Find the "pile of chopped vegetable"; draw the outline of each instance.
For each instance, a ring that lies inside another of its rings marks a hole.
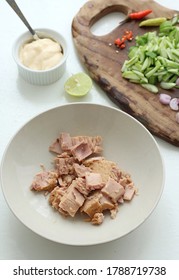
[[[124,63],[121,70],[122,72],[122,77],[127,79],[131,82],[141,84],[141,86],[154,93],[158,93],[158,87],[165,89],[171,89],[175,87],[179,87],[179,29],[176,25],[179,21],[179,16],[176,16],[170,20],[166,20],[162,22],[159,26],[159,30],[152,32],[148,32],[141,36],[136,36],[136,45],[131,47],[129,50],[128,59]]]

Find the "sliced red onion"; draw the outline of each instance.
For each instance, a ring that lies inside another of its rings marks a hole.
[[[176,115],[176,122],[179,123],[179,112],[177,112]]]
[[[177,111],[178,111],[179,107],[179,98],[172,98],[169,104],[171,109]]]
[[[162,104],[166,105],[170,104],[171,98],[171,96],[167,94],[161,93],[159,96],[159,100]]]

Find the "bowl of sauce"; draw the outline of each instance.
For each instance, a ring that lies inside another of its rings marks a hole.
[[[40,28],[36,31],[39,38],[33,38],[29,31],[19,36],[14,44],[13,49],[13,56],[18,68],[19,73],[22,78],[28,82],[32,84],[39,85],[47,85],[55,82],[61,78],[65,71],[66,67],[66,62],[68,54],[68,48],[66,40],[63,35],[62,35],[56,31],[49,29]]]

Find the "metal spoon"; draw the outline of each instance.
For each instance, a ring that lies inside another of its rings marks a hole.
[[[6,1],[16,13],[26,26],[29,30],[33,36],[33,37],[35,40],[39,39],[38,35],[36,33],[32,28],[22,13],[20,9],[14,0],[6,0]]]

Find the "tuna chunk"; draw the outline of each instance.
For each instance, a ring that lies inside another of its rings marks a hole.
[[[91,221],[92,224],[94,225],[98,225],[102,224],[104,220],[104,216],[103,213],[95,213]]]
[[[91,173],[88,172],[88,174],[87,172],[85,176],[86,180],[86,186],[87,190],[91,190],[90,191],[92,190],[101,189],[104,187],[104,184],[102,180],[101,174],[92,172]]]
[[[60,142],[61,149],[64,151],[69,151],[71,148],[73,144],[72,143],[72,139],[69,133],[61,133],[60,136],[59,140]]]
[[[75,188],[83,195],[86,197],[87,197],[90,191],[88,189],[87,191],[86,184],[86,180],[83,178],[79,178],[81,177],[77,178],[76,178],[75,182],[76,182]]]
[[[72,141],[73,145],[76,145],[82,142],[83,142],[87,143],[92,151],[92,153],[96,154],[100,154],[102,151],[102,138],[99,136],[93,136],[95,137],[89,136],[74,136],[76,137],[72,137]]]
[[[53,152],[57,154],[60,154],[62,151],[60,145],[59,139],[57,138],[49,147],[49,151]]]
[[[108,197],[115,203],[119,200],[119,199],[124,193],[125,192],[124,187],[113,179],[111,178],[109,178],[108,181],[105,186],[101,191],[102,193]]]
[[[110,199],[101,193],[100,192],[100,197],[99,199],[101,206],[102,211],[109,210],[110,210],[114,209],[115,205]]]
[[[61,187],[67,188],[71,185],[72,181],[76,178],[73,174],[68,174],[70,175],[62,175],[58,178],[58,182]]]
[[[86,143],[86,144],[89,148],[91,151],[91,153],[98,154],[99,154],[102,152],[102,148],[101,144],[102,142],[102,138],[99,136],[93,136],[95,137],[89,136],[76,136],[72,137],[69,133],[64,132],[60,134],[60,136],[54,141],[49,148],[49,150],[58,154],[62,152],[62,151],[66,151],[70,153],[73,148],[73,147],[78,146],[82,143]]]
[[[50,171],[43,171],[43,172],[36,174],[33,181],[31,185],[31,190],[40,191],[50,191],[56,187],[57,185],[58,179],[57,181],[58,175],[56,172]]]
[[[129,185],[130,186],[126,186],[125,189],[125,191],[123,197],[124,200],[128,200],[128,201],[132,200],[133,197],[135,193],[135,188]]]
[[[59,176],[63,175],[67,175],[72,174],[74,173],[74,169],[73,164],[75,161],[76,160],[72,157],[67,157],[61,158],[63,157],[56,157],[54,161],[57,172]]]
[[[93,196],[91,197],[87,197],[87,198],[84,203],[83,207],[81,208],[81,212],[83,212],[87,214],[88,216],[92,218],[93,217],[95,213],[101,213],[102,211],[101,204],[98,197],[97,196]]]
[[[50,194],[49,198],[49,202],[52,206],[54,209],[59,210],[59,204],[61,200],[61,198],[62,198],[66,191],[66,189],[58,186],[54,188]]]
[[[118,212],[119,206],[117,203],[114,208],[110,210],[111,218],[114,219],[116,218]]]
[[[84,160],[86,158],[92,154],[92,151],[88,143],[87,143],[83,141],[83,142],[80,143],[72,147],[71,152],[74,157],[80,162]]]
[[[124,188],[128,185],[132,183],[132,181],[131,177],[128,173],[122,172],[121,177],[119,180],[119,182]]]
[[[77,176],[80,177],[85,177],[85,175],[87,172],[91,172],[91,169],[87,167],[86,167],[82,164],[74,163],[73,166]]]
[[[83,204],[85,200],[84,196],[75,188],[75,186],[76,184],[74,180],[72,183],[65,194],[63,196],[61,199],[59,206],[59,208],[66,212],[73,218],[79,209]]]
[[[110,210],[114,208],[115,206],[110,200],[110,199],[104,196],[100,191],[96,191],[95,193],[87,197],[84,204],[81,209],[81,212],[85,212],[86,214],[92,218],[93,217],[95,213],[100,213],[104,211],[105,210]]]

